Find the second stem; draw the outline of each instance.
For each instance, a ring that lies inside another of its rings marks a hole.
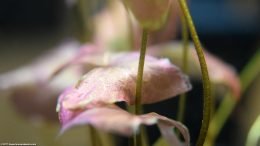
[[[142,37],[142,42],[140,52],[139,62],[137,76],[136,87],[136,91],[135,108],[135,114],[137,115],[141,114],[142,110],[141,111],[142,92],[143,74],[145,59],[146,50],[148,37],[148,34],[147,30],[143,30]],[[142,141],[141,139],[142,133],[135,136],[135,146],[140,146],[142,145]]]
[[[195,47],[199,61],[202,74],[203,90],[203,116],[202,125],[200,131],[199,137],[196,144],[198,146],[203,146],[207,133],[209,125],[210,120],[211,108],[211,87],[208,72],[206,63],[202,47],[198,36],[191,16],[187,5],[186,0],[180,0],[180,3],[181,9],[184,15],[188,25],[191,35],[192,38],[194,42]]]
[[[184,73],[188,73],[188,42],[189,36],[188,36],[189,34],[187,26],[187,23],[184,16],[182,15],[181,16],[182,35],[182,44],[183,48],[181,49],[183,49],[182,54],[183,57],[182,62],[182,69]],[[185,121],[184,120],[185,111],[186,101],[186,95],[188,94],[184,93],[182,94],[181,94],[178,106],[177,120],[181,122]]]

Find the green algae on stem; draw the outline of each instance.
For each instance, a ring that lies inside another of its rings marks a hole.
[[[211,108],[211,86],[206,63],[202,47],[198,36],[191,16],[187,5],[186,0],[180,0],[180,3],[181,9],[184,15],[191,34],[191,36],[194,42],[195,48],[199,61],[202,74],[203,92],[203,117],[202,124],[199,135],[196,145],[199,146],[203,146],[208,130],[210,120]]]
[[[187,26],[187,23],[184,16],[182,15],[181,15],[180,19],[181,17],[182,34],[182,42],[183,48],[182,53],[183,57],[182,62],[183,63],[182,66],[182,71],[183,69],[184,73],[187,73],[188,71],[188,49],[189,41],[188,43],[189,36],[188,36],[189,34]],[[178,105],[178,109],[177,118],[178,121],[183,122],[184,120],[185,111],[186,99],[186,95],[188,94],[184,93],[182,94],[181,94]]]
[[[135,114],[137,115],[141,114],[142,110],[141,109],[142,91],[143,74],[145,59],[146,50],[148,38],[148,31],[144,29],[142,35],[142,42],[140,52],[139,62],[138,67],[137,79],[136,84],[136,91],[135,108]],[[135,146],[142,146],[142,133],[139,134],[134,136],[135,142]]]

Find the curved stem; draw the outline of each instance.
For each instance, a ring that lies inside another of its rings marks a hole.
[[[191,35],[192,38],[194,42],[195,47],[198,57],[202,74],[203,92],[203,101],[204,99],[203,108],[203,116],[202,125],[200,131],[199,137],[196,144],[198,146],[202,146],[204,143],[207,133],[209,125],[210,120],[211,108],[211,87],[208,72],[206,63],[203,51],[195,28],[187,5],[186,2],[186,0],[180,0],[180,3],[181,9],[184,15],[188,25]]]
[[[186,73],[188,72],[188,40],[189,36],[188,36],[189,34],[187,26],[187,23],[184,16],[182,15],[181,14],[181,20],[182,32],[182,36],[183,52],[182,50],[183,54],[182,53],[183,57],[182,62],[183,62],[182,67],[183,72]],[[177,118],[178,121],[182,122],[184,121],[185,109],[186,97],[186,93],[185,93],[181,95],[180,98],[178,105],[178,109]]]
[[[136,92],[135,109],[135,113],[136,115],[141,114],[142,110],[141,109],[142,91],[143,74],[145,58],[147,44],[148,36],[148,32],[145,30],[143,30],[142,37],[142,45],[141,45],[139,61],[137,77],[136,86]],[[135,135],[135,141],[136,139],[135,145],[138,146],[142,146],[142,134],[137,134],[139,135]]]

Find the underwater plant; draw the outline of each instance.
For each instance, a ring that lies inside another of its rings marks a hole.
[[[192,90],[191,79],[202,81],[203,89],[203,111],[200,130],[196,144],[197,146],[212,145],[224,121],[220,125],[219,129],[214,129],[219,111],[222,107],[216,108],[214,95],[215,87],[224,86],[220,94],[227,95],[232,95],[232,97],[224,97],[223,101],[231,99],[238,101],[245,89],[240,84],[240,80],[234,68],[202,47],[185,0],[179,0],[182,28],[183,43],[164,39],[160,40],[160,33],[155,32],[166,27],[176,2],[172,0],[124,0],[118,1],[110,0],[107,6],[99,13],[88,19],[95,24],[93,30],[86,36],[81,36],[80,41],[67,41],[37,61],[22,68],[7,73],[0,76],[0,90],[9,92],[11,98],[19,112],[25,115],[31,119],[38,118],[54,122],[60,121],[61,128],[58,137],[75,127],[90,127],[90,139],[93,146],[106,145],[99,141],[100,136],[98,132],[103,131],[127,137],[129,142],[129,146],[147,146],[147,133],[143,126],[157,125],[162,136],[153,145],[168,145],[172,146],[191,145],[195,142],[191,140],[189,129],[184,124],[187,93]],[[147,113],[143,111],[143,105],[156,103],[170,99],[179,95],[180,100],[177,120],[152,112]],[[159,39],[155,39],[149,42],[150,38],[157,35]],[[194,43],[188,40],[189,32]],[[81,2],[75,1],[74,5]]]

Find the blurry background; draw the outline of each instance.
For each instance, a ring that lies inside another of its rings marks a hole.
[[[58,44],[62,41],[68,38],[73,38],[79,34],[79,26],[76,22],[74,11],[71,6],[73,0],[22,0],[9,0],[0,2],[0,73],[16,68],[31,61],[42,53]],[[192,0],[190,3],[191,12],[201,40],[204,46],[213,53],[232,65],[239,71],[241,70],[256,50],[260,48],[260,1],[256,0]],[[59,129],[58,124],[44,124],[44,126],[31,125],[28,121],[14,110],[11,103],[3,93],[0,93],[0,143],[5,142],[31,142],[40,145],[86,145],[87,139],[85,135],[86,131],[82,129],[75,130],[67,134],[55,142],[47,139],[55,139]],[[255,92],[246,94],[246,98],[243,98],[227,123],[217,141],[221,145],[225,146],[232,145],[243,145],[249,128],[256,116],[260,114],[259,106],[260,100],[259,87],[260,78],[259,76],[250,90]],[[187,115],[187,124],[190,129],[193,142],[198,134],[201,115],[201,109],[200,105],[201,101],[191,97],[191,96],[200,94],[201,90],[195,83],[194,89],[198,89],[198,92],[193,92],[188,100],[188,102],[193,104],[188,105],[187,113],[193,112],[192,116]],[[177,108],[178,99],[176,98],[168,102],[159,103],[160,108],[165,106]],[[97,9],[101,8],[104,4],[103,1],[99,1]],[[180,28],[177,39],[181,39]],[[146,109],[154,108],[151,106]]]

